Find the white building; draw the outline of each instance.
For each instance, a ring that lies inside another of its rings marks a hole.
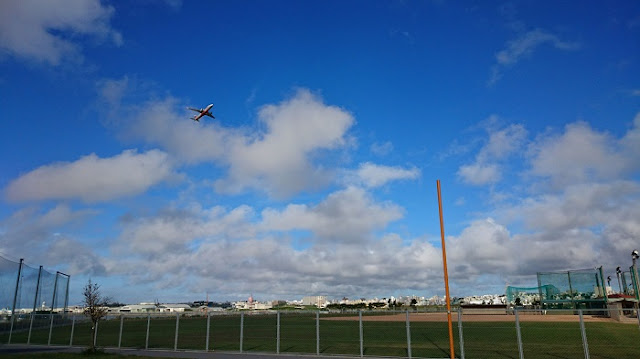
[[[304,296],[302,300],[302,305],[306,305],[309,306],[313,305],[322,308],[326,307],[328,303],[327,301],[327,297],[325,296]]]
[[[163,313],[172,312],[170,313],[181,312],[190,311],[191,309],[190,305],[184,304],[160,304],[158,308],[160,312],[165,312]]]
[[[140,303],[142,304],[137,304],[127,305],[120,307],[119,312],[124,313],[140,313],[157,312],[158,310],[155,304],[145,303]]]

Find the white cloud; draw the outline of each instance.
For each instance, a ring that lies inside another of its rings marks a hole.
[[[44,265],[58,267],[62,266],[66,273],[72,275],[80,273],[103,274],[105,270],[102,259],[94,253],[87,247],[71,236],[65,233],[64,229],[68,226],[73,226],[95,215],[96,211],[88,209],[74,210],[67,204],[59,204],[54,207],[43,210],[35,207],[29,207],[18,210],[8,217],[0,221],[0,253],[10,253],[17,257],[28,258],[29,263],[38,263]],[[63,233],[59,233],[62,229]]]
[[[498,130],[491,128],[486,128],[489,136],[487,141],[483,146],[476,156],[474,163],[460,166],[457,175],[465,182],[477,186],[495,183],[501,180],[502,176],[502,169],[501,162],[507,159],[522,148],[528,131],[520,124],[513,124]]]
[[[301,89],[291,98],[277,105],[265,105],[259,112],[259,119],[266,127],[266,132],[240,138],[236,137],[230,142],[228,157],[229,173],[228,178],[216,182],[216,189],[223,192],[236,193],[247,187],[265,189],[271,196],[284,197],[308,188],[320,185],[328,180],[328,175],[322,167],[314,166],[312,156],[319,151],[336,149],[346,145],[345,133],[354,123],[353,117],[343,109],[323,104],[321,99],[307,90]]]
[[[636,135],[637,127],[630,131],[624,139],[617,140],[609,134],[593,130],[587,123],[579,122],[567,125],[563,134],[543,136],[530,146],[531,166],[531,173],[538,176],[549,178],[552,184],[560,187],[575,183],[582,183],[586,181],[609,180],[615,179],[626,172],[639,167],[640,145],[640,136]]]
[[[325,153],[348,147],[351,143],[346,131],[354,124],[353,116],[341,108],[324,104],[319,97],[304,89],[300,89],[290,98],[276,105],[266,105],[259,110],[258,117],[261,126],[257,129],[224,127],[226,121],[208,120],[201,123],[188,122],[186,112],[176,113],[177,101],[172,98],[156,101],[150,101],[138,106],[124,106],[116,101],[123,92],[122,86],[126,79],[118,81],[103,81],[98,88],[111,110],[121,108],[113,114],[117,118],[112,121],[120,130],[125,138],[141,139],[160,146],[179,161],[188,164],[195,164],[203,162],[213,162],[228,169],[226,178],[216,179],[214,185],[216,190],[222,193],[236,194],[247,189],[263,191],[273,197],[283,198],[310,188],[317,188],[330,182],[334,175],[322,165]]]
[[[122,37],[120,33],[112,29],[109,22],[114,12],[113,7],[103,6],[99,0],[51,0],[47,1],[27,0],[8,0],[0,2],[0,50],[16,56],[57,65],[65,58],[76,58],[80,56],[80,46],[72,41],[73,35],[90,35],[99,39],[108,39],[118,46],[122,44]]]
[[[250,221],[253,211],[249,206],[240,206],[227,213],[222,207],[217,206],[209,209],[201,209],[197,207],[185,210],[173,209],[167,209],[154,216],[140,218],[125,222],[119,240],[113,249],[120,254],[134,253],[154,258],[167,253],[177,254],[189,251],[189,246],[195,241],[201,239],[209,241],[220,239],[250,238],[256,234]]]
[[[556,35],[541,29],[534,29],[523,34],[514,40],[508,41],[505,48],[496,54],[496,64],[492,69],[492,76],[489,81],[489,85],[493,85],[502,77],[502,73],[506,67],[513,66],[524,58],[529,56],[540,46],[546,43],[550,43],[555,48],[561,50],[575,50],[580,48],[580,44],[576,42],[563,41]]]
[[[496,164],[480,164],[476,163],[469,165],[464,165],[459,168],[457,174],[464,182],[478,186],[498,182],[501,178],[501,172]]]
[[[315,207],[291,204],[282,211],[267,209],[262,212],[264,229],[286,231],[297,229],[312,231],[320,240],[326,240],[342,242],[356,242],[364,240],[369,237],[374,230],[384,229],[389,223],[402,217],[403,209],[392,203],[376,203],[370,195],[361,188],[349,187],[343,190],[333,193]]]
[[[373,188],[382,186],[389,182],[394,180],[411,179],[417,179],[420,175],[420,171],[416,168],[404,169],[400,167],[377,165],[370,162],[361,163],[358,169],[348,176],[350,180],[358,184],[362,184],[369,188]]]
[[[9,200],[18,202],[24,201],[79,199],[88,202],[106,201],[121,197],[134,195],[145,191],[150,187],[175,176],[172,170],[172,166],[166,154],[158,150],[152,150],[139,154],[134,150],[125,150],[119,155],[108,158],[100,158],[94,154],[88,155],[74,162],[62,162],[43,166],[29,172],[12,181],[6,189],[6,195]]]

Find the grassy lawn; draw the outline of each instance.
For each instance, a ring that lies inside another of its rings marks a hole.
[[[241,340],[243,352],[277,352],[277,315],[248,315],[244,316],[244,326],[241,339],[241,315],[212,315],[209,324],[209,350],[226,351],[240,351]],[[577,322],[521,322],[524,358],[584,358],[580,328]],[[518,358],[517,336],[514,322],[463,322],[465,356],[469,358]],[[586,322],[585,326],[591,358],[639,358],[640,331],[637,324],[625,324],[602,322]],[[407,331],[405,322],[365,322],[363,324],[363,352],[365,356],[407,356]],[[280,353],[316,353],[316,321],[314,313],[282,313],[280,320]],[[342,321],[320,320],[320,332],[319,349],[320,354],[360,355],[360,330],[358,321]],[[447,323],[435,322],[410,322],[412,357],[446,358],[449,354],[449,345]],[[145,348],[148,318],[126,318],[122,321],[117,318],[100,322],[97,343],[101,347],[117,347],[122,323],[121,347]],[[179,317],[177,349],[206,350],[207,317]],[[151,318],[148,343],[149,348],[161,348],[173,350],[176,336],[176,316],[162,318]],[[75,322],[73,345],[88,345],[90,340],[90,324],[85,322]],[[69,323],[59,322],[53,331],[51,339],[52,344],[68,344],[71,331]],[[48,326],[32,329],[31,343],[47,344],[49,333]],[[27,334],[24,330],[13,334],[12,343],[26,343]],[[453,323],[456,355],[460,355],[457,323]],[[7,340],[0,335],[0,340]]]

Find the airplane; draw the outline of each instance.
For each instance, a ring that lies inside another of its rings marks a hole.
[[[214,105],[213,104],[209,104],[206,108],[202,109],[193,108],[191,107],[187,107],[187,109],[197,112],[200,114],[192,116],[191,119],[198,122],[200,121],[198,120],[204,116],[208,116],[212,118],[215,118],[210,111],[211,109]]]

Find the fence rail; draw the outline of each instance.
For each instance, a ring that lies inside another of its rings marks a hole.
[[[91,322],[81,315],[50,314],[21,314],[16,316],[13,328],[8,325],[10,318],[0,316],[0,343],[9,343],[74,346],[88,346],[93,339],[99,347],[118,348],[276,353],[294,353],[322,355],[381,356],[417,358],[450,358],[446,317],[445,311],[418,312],[414,311],[400,311],[316,312],[275,311],[263,313],[258,312],[111,314],[99,322],[95,339],[91,337]],[[459,309],[452,314],[458,328],[454,333],[457,358],[595,358],[599,357],[640,358],[640,318],[636,309],[632,308],[623,311],[607,309],[566,311],[517,309],[503,314],[488,313]]]

